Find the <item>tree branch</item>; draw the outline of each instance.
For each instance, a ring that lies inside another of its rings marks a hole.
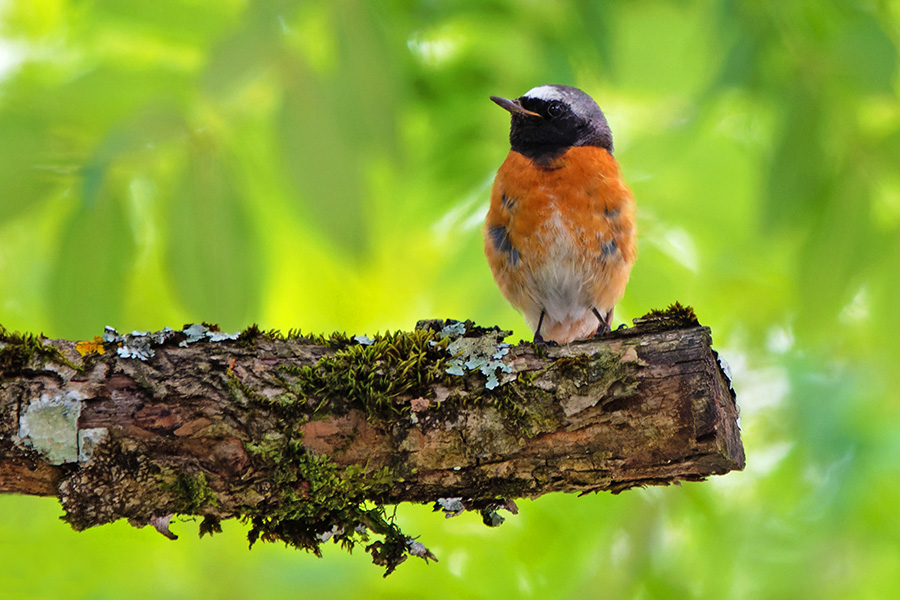
[[[711,346],[710,330],[699,325],[691,310],[676,305],[665,312],[655,312],[600,339],[544,348],[501,343],[507,332],[455,322],[422,322],[415,331],[375,337],[281,335],[252,328],[232,337],[198,325],[176,331],[123,335],[111,331],[89,343],[52,340],[0,331],[0,491],[59,497],[71,526],[81,529],[127,517],[134,525],[152,524],[167,534],[171,514],[202,515],[201,533],[217,531],[219,520],[239,516],[251,522],[250,539],[278,539],[318,553],[319,544],[331,538],[348,545],[378,537],[367,549],[389,572],[410,553],[434,559],[424,547],[398,531],[382,505],[403,502],[433,502],[448,513],[479,508],[488,524],[499,523],[498,508],[514,509],[513,498],[534,498],[550,492],[621,491],[631,487],[700,479],[744,467],[734,394]]]

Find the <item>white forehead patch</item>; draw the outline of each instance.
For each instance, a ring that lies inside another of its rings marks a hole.
[[[563,95],[559,89],[550,85],[545,85],[533,88],[524,94],[525,97],[548,101],[557,100],[563,100]]]

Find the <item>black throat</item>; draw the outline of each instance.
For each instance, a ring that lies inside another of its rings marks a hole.
[[[567,106],[559,110],[560,103],[540,99],[524,97],[519,99],[524,108],[541,116],[515,114],[511,115],[510,140],[511,149],[531,159],[540,165],[550,165],[572,146],[594,146],[604,148],[611,154],[613,150],[612,135],[604,116],[598,109],[588,117],[577,114]]]

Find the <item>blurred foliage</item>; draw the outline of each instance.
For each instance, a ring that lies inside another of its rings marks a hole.
[[[514,96],[543,83],[577,84],[603,106],[616,137],[616,153],[640,206],[641,254],[617,316],[624,320],[677,300],[694,306],[734,370],[748,460],[747,470],[704,483],[582,498],[554,496],[527,503],[499,529],[484,528],[476,514],[446,522],[423,507],[400,506],[397,519],[440,557],[440,564],[407,563],[385,582],[364,557],[328,553],[323,562],[270,544],[247,553],[237,522],[212,539],[194,539],[195,523],[176,524],[178,543],[122,523],[76,535],[53,518],[60,510],[51,500],[0,496],[0,576],[6,598],[370,597],[880,598],[900,596],[900,424],[900,234],[900,104],[898,78],[900,7],[894,2],[708,0],[682,3],[650,1],[298,0],[12,0],[3,3],[0,96],[0,320],[6,327],[89,340],[108,324],[127,331],[208,320],[232,331],[254,322],[269,328],[368,333],[412,326],[418,318],[453,317],[528,331],[496,290],[481,254],[480,228],[492,175],[507,151],[507,117],[486,99],[491,94]]]

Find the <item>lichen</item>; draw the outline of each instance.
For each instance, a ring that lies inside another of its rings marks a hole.
[[[82,428],[78,430],[78,463],[86,463],[91,461],[94,453],[97,448],[108,439],[109,431],[105,426],[100,428]]]
[[[477,371],[486,377],[485,387],[491,390],[512,379],[510,366],[501,359],[509,353],[510,345],[501,341],[510,332],[501,331],[494,335],[487,335],[471,338],[460,336],[456,337],[446,336],[452,339],[446,349],[451,356],[450,365],[446,370],[448,374],[462,376],[468,371]]]
[[[137,359],[143,361],[147,361],[155,356],[155,348],[177,340],[180,347],[186,347],[191,344],[203,341],[218,342],[238,340],[242,333],[222,333],[215,324],[204,323],[186,325],[180,330],[175,330],[169,327],[165,327],[161,330],[153,332],[147,331],[134,331],[128,334],[120,334],[115,328],[107,326],[101,339],[103,343],[114,344],[118,355],[125,359]]]
[[[63,395],[51,396],[45,394],[40,398],[34,398],[24,406],[19,419],[19,436],[24,444],[40,453],[49,464],[58,465],[77,462],[79,457],[78,423],[83,399],[80,394],[70,391]]]

